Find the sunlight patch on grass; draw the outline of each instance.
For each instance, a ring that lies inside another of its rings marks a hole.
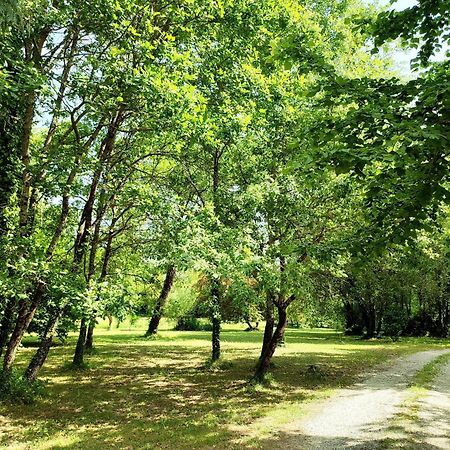
[[[178,449],[207,448],[247,449],[255,448],[287,423],[302,417],[311,402],[329,395],[336,389],[354,382],[365,370],[389,358],[431,348],[441,348],[449,342],[429,339],[391,341],[387,340],[364,341],[354,337],[347,337],[333,330],[307,330],[289,329],[286,333],[287,347],[277,349],[271,374],[272,382],[265,386],[250,387],[248,383],[259,355],[263,331],[245,332],[242,324],[224,325],[222,336],[222,359],[210,367],[204,367],[210,355],[210,332],[175,332],[165,323],[155,339],[145,339],[146,319],[132,325],[126,323],[109,331],[102,322],[95,333],[96,352],[86,356],[89,368],[81,372],[65,370],[64,365],[71,360],[76,336],[71,335],[64,346],[52,348],[49,359],[42,372],[42,378],[48,380],[48,396],[28,408],[19,405],[0,406],[0,448],[13,444],[19,449],[61,449],[170,448]],[[24,347],[19,354],[19,367],[24,367],[33,350]],[[311,364],[320,369],[316,372],[307,371]]]

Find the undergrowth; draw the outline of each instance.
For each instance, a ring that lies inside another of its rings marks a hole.
[[[43,382],[38,380],[33,382],[31,382],[25,378],[21,373],[15,370],[10,371],[0,371],[0,402],[13,403],[32,404],[34,401],[43,396],[45,390]]]

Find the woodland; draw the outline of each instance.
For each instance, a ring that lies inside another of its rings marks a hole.
[[[357,0],[2,0],[0,8],[0,400],[31,403],[42,387],[40,377],[53,353],[64,347],[66,368],[75,380],[90,370],[90,359],[101,360],[96,340],[136,323],[141,325],[132,342],[159,343],[162,325],[167,336],[187,336],[196,331],[210,347],[204,355],[208,368],[218,367],[234,344],[222,345],[226,327],[241,331],[253,341],[252,359],[241,376],[253,385],[264,384],[273,369],[284,372],[276,353],[308,327],[337,329],[360,345],[428,339],[445,340],[449,336],[450,314],[450,59],[450,2],[446,0],[417,0],[403,9]],[[400,54],[412,55],[406,70],[397,63]],[[220,384],[220,376],[213,370],[207,376]]]

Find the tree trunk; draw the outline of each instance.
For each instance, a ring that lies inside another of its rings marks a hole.
[[[94,330],[96,323],[96,316],[97,315],[93,314],[89,323],[86,339],[85,346],[85,350],[89,351],[93,349],[93,338]]]
[[[24,116],[23,107],[20,103],[13,105],[1,105],[7,107],[7,111],[0,115],[0,166],[2,169],[0,172],[0,235],[4,235],[8,229],[8,225],[7,218],[4,213],[10,201],[11,196],[17,191],[17,186],[20,175],[19,165],[20,157],[20,147],[19,143],[21,130],[21,121],[14,118]],[[10,67],[6,67],[9,72],[15,74],[16,71]]]
[[[156,333],[164,310],[164,307],[170,292],[173,285],[174,280],[176,272],[174,265],[169,265],[166,274],[163,286],[159,297],[154,309],[152,317],[150,321],[148,329],[146,333],[147,337],[152,335]]]
[[[34,382],[48,355],[59,320],[62,314],[62,311],[57,311],[49,320],[43,336],[41,338],[40,344],[38,349],[29,364],[25,372],[25,377],[29,382]]]
[[[220,342],[221,320],[220,311],[219,284],[219,280],[212,280],[213,285],[211,290],[212,302],[211,320],[212,324],[212,351],[211,360],[212,362],[217,361],[220,357],[221,353]]]
[[[213,362],[218,360],[220,357],[221,352],[220,345],[220,339],[221,323],[220,318],[216,317],[213,317],[212,322],[212,355],[211,359]]]
[[[262,358],[266,351],[272,338],[273,334],[274,323],[275,323],[273,314],[274,308],[274,301],[273,303],[274,298],[272,292],[268,292],[266,297],[265,318],[266,323],[265,324],[262,349],[261,350],[260,359]]]
[[[78,226],[77,234],[75,239],[72,271],[77,272],[86,253],[86,246],[90,239],[95,200],[97,195],[98,188],[108,160],[112,154],[119,127],[123,120],[125,107],[121,105],[118,111],[109,124],[107,134],[101,144],[98,156],[101,163],[94,172],[92,178],[87,200],[84,206]],[[88,288],[95,271],[95,259],[98,243],[101,220],[104,214],[105,210],[102,197],[99,202],[94,230],[94,235],[91,241],[91,247],[89,257],[89,272],[87,278],[87,284]],[[81,321],[79,335],[73,359],[73,364],[77,366],[82,366],[84,362],[84,356],[88,325],[87,319],[84,316]]]
[[[14,298],[10,298],[7,302],[3,316],[0,325],[0,358],[2,355],[5,347],[8,341],[9,334],[11,331],[13,320],[15,306],[16,302]]]
[[[449,315],[450,311],[450,307],[448,298],[446,298],[445,301],[445,310],[443,328],[443,336],[444,338],[448,337],[449,331],[449,325],[450,319]]]
[[[284,330],[280,340],[277,345],[279,347],[285,347],[286,345],[285,334]]]
[[[278,322],[275,330],[265,350],[263,355],[260,357],[253,379],[258,382],[263,381],[268,370],[270,365],[271,360],[274,354],[277,347],[283,336],[287,323],[287,307],[290,302],[284,302],[279,304],[277,302],[276,306],[278,311]]]
[[[376,319],[375,310],[373,306],[370,305],[364,308],[364,318],[366,330],[366,335],[364,336],[368,339],[372,338],[375,336],[376,326]]]
[[[16,357],[17,350],[26,331],[33,318],[35,313],[43,298],[45,290],[45,285],[40,282],[37,286],[35,293],[32,300],[29,305],[26,301],[21,302],[18,317],[15,326],[8,343],[4,359],[3,366],[4,372],[9,371]]]
[[[76,347],[73,359],[73,364],[79,367],[83,366],[84,362],[85,345],[87,333],[88,323],[87,318],[83,317],[80,324],[80,329]]]

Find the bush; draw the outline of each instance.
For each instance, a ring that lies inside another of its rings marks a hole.
[[[400,336],[404,330],[407,319],[406,314],[401,307],[397,304],[390,304],[384,314],[383,321],[382,331],[383,335],[390,336]]]
[[[212,331],[212,326],[209,322],[205,322],[191,315],[185,316],[180,318],[174,328],[174,330],[179,331]]]
[[[43,395],[44,391],[44,387],[43,383],[39,381],[31,382],[26,379],[19,373],[15,370],[7,372],[0,372],[0,401],[6,402],[17,403],[30,404]]]

